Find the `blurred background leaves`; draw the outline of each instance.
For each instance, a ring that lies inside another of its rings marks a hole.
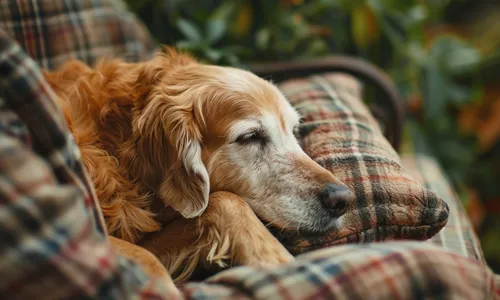
[[[479,234],[489,263],[496,271],[500,273],[500,185],[498,181],[500,177],[500,88],[497,83],[500,79],[500,5],[486,0],[244,0],[128,0],[130,8],[137,13],[159,43],[175,45],[210,63],[239,66],[254,62],[298,60],[332,54],[346,54],[362,57],[374,63],[390,74],[406,101],[410,122],[440,162],[458,191]]]

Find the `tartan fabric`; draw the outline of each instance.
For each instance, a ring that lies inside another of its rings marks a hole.
[[[276,268],[258,269],[247,267],[235,268],[219,274],[202,283],[189,283],[179,291],[167,288],[161,278],[150,278],[134,263],[116,254],[105,237],[105,229],[92,186],[80,159],[80,154],[55,103],[53,93],[33,61],[0,30],[0,241],[0,299],[71,299],[94,298],[119,299],[309,299],[324,298],[347,299],[388,299],[454,298],[479,299],[500,298],[494,275],[488,268],[476,262],[425,243],[403,243],[344,246],[311,253],[300,257],[294,263]]]
[[[397,154],[384,137],[377,123],[361,100],[361,87],[355,79],[346,75],[338,74],[325,74],[286,81],[279,86],[281,90],[303,117],[304,121],[299,128],[299,139],[305,152],[318,163],[331,172],[355,192],[356,200],[342,217],[338,218],[337,226],[327,234],[319,236],[305,236],[292,232],[274,230],[276,234],[292,253],[299,253],[338,244],[358,242],[357,243],[403,239],[425,240],[433,236],[446,224],[449,210],[447,204],[434,193],[417,183],[404,169]]]
[[[242,267],[223,272],[202,283],[191,283],[181,289],[181,295],[165,286],[162,280],[148,277],[132,262],[115,254],[104,237],[105,231],[101,214],[97,206],[92,186],[80,160],[80,154],[53,99],[54,95],[42,77],[35,63],[0,30],[0,279],[0,299],[71,299],[94,298],[125,299],[309,299],[323,298],[346,299],[416,299],[429,298],[498,299],[500,280],[487,268],[474,261],[425,243],[399,243],[348,245],[312,252],[302,256],[293,264],[269,269]]]
[[[154,45],[150,36],[144,25],[138,21],[134,15],[126,10],[124,3],[118,0],[5,0],[0,2],[0,28],[17,41],[21,46],[42,68],[49,69],[55,68],[71,58],[79,59],[91,65],[99,58],[108,57],[120,57],[132,61],[139,61],[147,58],[153,53]]]
[[[0,299],[7,299],[75,299],[95,297],[100,298],[125,298],[153,292],[166,296],[173,292],[156,283],[160,279],[150,279],[134,264],[115,253],[105,237],[105,226],[88,176],[82,164],[79,151],[54,100],[54,95],[34,62],[0,30],[0,279]]]
[[[417,152],[413,145],[412,138],[412,130],[407,130],[406,134],[408,138],[402,151],[401,160],[404,167],[411,175],[416,180],[427,188],[432,190],[438,194],[447,204],[450,210],[447,224],[441,231],[428,241],[444,248],[457,253],[463,256],[477,260],[484,264],[486,264],[479,240],[473,229],[472,225],[458,196],[450,184],[435,158],[422,151]],[[413,126],[408,125],[409,129]]]
[[[153,50],[152,42],[141,24],[125,10],[122,2],[115,0],[76,0],[41,1],[23,0],[21,1],[5,1],[0,3],[0,12],[3,17],[0,23],[28,52],[43,68],[53,68],[70,58],[78,58],[91,65],[96,59],[105,56],[126,56],[135,61],[146,58]],[[419,197],[423,200],[431,199],[436,208],[420,210],[420,216],[426,216],[417,221],[418,216],[405,216],[408,207],[417,202],[416,199],[406,207],[386,203],[380,206],[379,202],[385,197],[400,191],[385,184],[375,183],[385,174],[394,171],[399,176],[398,166],[390,167],[391,163],[397,160],[397,156],[379,132],[368,132],[364,130],[352,130],[366,126],[372,126],[370,119],[363,119],[363,114],[370,116],[361,106],[352,111],[358,114],[341,116],[347,127],[340,129],[346,132],[367,134],[360,139],[376,137],[377,146],[372,147],[361,140],[359,145],[352,145],[343,149],[352,153],[336,153],[342,157],[344,167],[357,166],[356,173],[344,174],[350,181],[351,187],[356,186],[358,197],[357,208],[363,209],[344,218],[347,231],[334,233],[327,238],[309,238],[304,241],[297,240],[293,235],[283,235],[282,240],[287,244],[297,244],[290,249],[295,253],[328,245],[332,243],[380,240],[395,238],[413,238],[422,239],[433,235],[439,228],[440,224],[424,224],[434,222],[433,218],[441,218],[441,224],[446,220],[446,209],[440,207],[440,200],[434,198],[432,193]],[[286,94],[287,87],[305,97],[305,102],[299,105],[307,105],[308,100],[313,104],[317,99],[309,100],[309,96],[316,97],[311,89],[314,85],[297,85],[290,83],[282,86]],[[309,142],[304,144],[307,150],[325,149],[325,145],[321,145],[323,138],[330,138],[317,130],[313,133],[302,137]],[[341,115],[344,109],[352,109],[345,105],[335,106],[330,108]],[[406,194],[422,192],[419,186],[410,184],[405,186],[414,189]],[[391,224],[384,224],[392,213],[399,217]],[[348,123],[358,119],[365,124],[353,126]],[[371,149],[379,150],[378,155],[367,153]],[[408,198],[404,196],[396,199],[395,204]],[[400,226],[399,221],[407,223],[411,226]],[[370,161],[384,159],[388,160],[382,163]],[[309,122],[301,128],[312,128]],[[316,117],[325,117],[322,110]],[[417,230],[411,227],[422,222]],[[347,79],[337,84],[349,84]],[[292,98],[297,95],[290,95],[292,102],[299,103]],[[352,89],[356,94],[357,87],[352,85]],[[309,105],[307,109],[314,109],[315,105]],[[360,159],[355,156],[359,154],[365,156]],[[299,90],[310,89],[310,93]],[[344,126],[338,122],[333,126]],[[331,143],[331,147],[336,147],[335,143]],[[407,180],[400,175],[399,179]],[[323,124],[320,130],[326,128]],[[382,183],[389,181],[381,179]],[[320,156],[328,155],[324,152]],[[370,190],[376,186],[375,191]]]
[[[347,245],[318,250],[299,256],[295,262],[283,267],[271,269],[262,269],[246,267],[234,268],[216,275],[202,283],[190,283],[181,290],[188,299],[368,299],[500,299],[500,291],[497,284],[498,279],[489,269],[478,262],[450,252],[429,243],[408,242],[395,242]]]

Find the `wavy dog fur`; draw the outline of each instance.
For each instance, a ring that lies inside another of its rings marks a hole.
[[[291,229],[303,228],[314,230],[327,229],[331,218],[322,219],[315,196],[329,183],[339,184],[331,174],[312,161],[300,148],[293,134],[293,127],[298,123],[299,117],[276,88],[271,84],[246,71],[200,64],[187,55],[168,49],[167,53],[160,53],[150,60],[142,63],[128,63],[121,60],[104,60],[91,67],[79,61],[69,61],[54,72],[44,72],[46,78],[57,94],[68,124],[81,151],[83,161],[93,180],[110,235],[144,247],[153,253],[178,280],[188,279],[198,264],[226,265],[233,264],[267,265],[288,262],[294,259],[267,230],[255,214],[276,226]]]

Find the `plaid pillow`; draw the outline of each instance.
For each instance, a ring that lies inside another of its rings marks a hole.
[[[0,29],[4,30],[11,38],[15,39],[28,54],[32,58],[44,69],[53,69],[72,58],[80,59],[88,64],[92,64],[98,59],[104,57],[119,57],[132,61],[138,61],[146,59],[153,53],[154,45],[152,40],[144,25],[131,13],[127,11],[123,1],[117,0],[9,0],[0,2]]]
[[[410,136],[406,139],[405,145],[401,159],[403,165],[412,177],[427,188],[432,190],[439,194],[448,204],[450,212],[446,226],[437,234],[432,237],[429,241],[446,249],[450,250],[463,256],[471,258],[480,262],[486,264],[483,252],[478,237],[461,201],[456,192],[451,185],[446,175],[434,157],[420,150],[414,152],[413,146],[408,138],[416,138],[414,130],[413,122],[408,122],[408,127],[406,131]]]
[[[299,139],[304,150],[311,158],[334,174],[355,192],[357,199],[330,233],[319,236],[302,236],[294,232],[274,232],[283,243],[295,254],[314,249],[342,243],[365,242],[399,239],[408,239],[423,240],[432,237],[446,224],[448,216],[448,206],[444,201],[412,179],[402,166],[398,155],[383,135],[376,121],[361,100],[361,88],[357,81],[347,75],[333,74],[324,75],[286,81],[279,86],[281,90],[305,119],[299,129]]]

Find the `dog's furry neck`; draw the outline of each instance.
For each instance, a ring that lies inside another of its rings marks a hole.
[[[55,72],[45,72],[45,77],[56,93],[71,131],[82,152],[82,159],[87,168],[94,183],[107,223],[109,232],[130,241],[137,241],[145,233],[160,229],[158,216],[152,213],[159,207],[169,216],[174,214],[171,209],[164,209],[165,205],[156,196],[156,190],[162,179],[162,166],[168,165],[168,162],[153,160],[146,151],[143,138],[138,132],[137,119],[144,105],[147,82],[141,82],[140,64],[117,63],[113,61],[105,61],[92,68],[77,60],[66,64]],[[110,188],[99,183],[109,184],[110,180],[104,177],[123,178],[123,183],[119,180],[110,182],[120,188]],[[167,152],[159,158],[168,161]],[[111,194],[110,191],[120,192],[121,188],[123,194]],[[162,149],[168,152],[169,146],[165,145]],[[138,225],[129,220],[137,220]],[[129,207],[124,210],[123,205]],[[117,197],[123,200],[116,201]],[[167,220],[161,220],[162,224]]]

